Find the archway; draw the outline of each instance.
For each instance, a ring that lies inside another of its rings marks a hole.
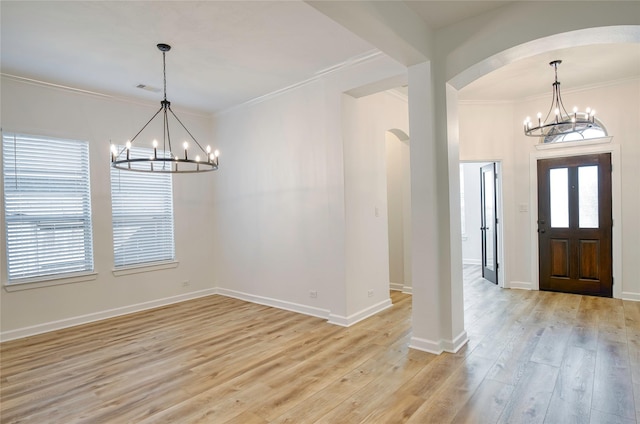
[[[410,179],[409,148],[409,136],[401,129],[389,129],[385,135],[385,149],[387,185],[387,210],[389,241],[389,271],[390,289],[407,293],[411,293],[411,204]]]
[[[640,26],[623,26],[621,27],[600,27],[562,33],[529,42],[511,48],[480,61],[449,80],[446,99],[449,110],[453,107],[456,112],[447,114],[447,126],[456,128],[460,126],[460,105],[458,99],[458,92],[479,78],[503,67],[525,59],[556,50],[600,44],[621,43],[640,43]],[[511,201],[506,204],[511,208],[514,215],[528,213],[529,240],[526,257],[517,260],[528,262],[529,273],[523,276],[522,272],[516,277],[508,274],[508,286],[537,289],[538,285],[537,265],[538,259],[537,253],[536,218],[534,211],[537,203],[535,194],[529,184],[529,196],[526,202]],[[620,276],[622,272],[621,259],[620,226],[614,226],[614,238],[618,244],[613,246],[614,275]],[[447,137],[449,151],[459,149],[460,141],[458,132],[449,132]],[[532,153],[530,158],[566,154],[558,150],[554,153],[546,152]],[[621,222],[620,204],[614,203],[614,222]],[[620,166],[614,166],[614,184],[620,184]],[[614,287],[614,297],[623,297],[621,284]],[[531,159],[523,162],[530,167],[529,178],[532,182],[535,177],[535,172],[531,170]],[[516,249],[507,247],[505,251],[507,255],[512,254]],[[615,148],[603,147],[598,150],[614,151],[615,162]],[[452,247],[457,248],[458,241],[451,237]],[[586,150],[597,150],[599,148],[591,147]]]

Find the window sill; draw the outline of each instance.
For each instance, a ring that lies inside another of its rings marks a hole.
[[[176,268],[180,263],[177,261],[173,261],[169,262],[166,262],[147,264],[136,265],[118,268],[112,270],[113,275],[117,277],[140,273],[150,272],[160,270]]]
[[[25,279],[24,281],[16,282],[6,282],[4,285],[4,289],[8,292],[20,291],[25,290],[47,287],[60,285],[77,283],[96,280],[98,274],[94,272],[85,273],[61,276],[51,276],[43,278],[39,278]]]

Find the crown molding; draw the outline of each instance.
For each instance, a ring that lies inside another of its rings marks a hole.
[[[268,100],[275,98],[283,94],[318,81],[328,76],[352,67],[376,59],[384,54],[379,50],[375,49],[353,57],[345,61],[325,69],[318,71],[310,78],[252,99],[215,113],[213,115],[223,115],[236,109],[261,103]]]

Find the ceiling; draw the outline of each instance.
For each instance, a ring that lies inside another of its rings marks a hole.
[[[552,61],[558,59],[563,61],[558,68],[558,79],[563,92],[573,89],[586,87],[640,76],[640,43],[630,44],[605,44],[576,47],[548,52],[515,62],[498,69],[476,80],[459,91],[459,99],[465,100],[513,101],[543,94],[551,98],[552,86],[554,79],[554,69],[548,64]]]
[[[162,89],[162,55],[156,47],[157,42],[170,44],[172,49],[167,55],[167,97],[174,104],[208,112],[218,111],[308,79],[318,72],[352,58],[371,51],[375,48],[301,1],[1,1],[1,45],[3,73],[114,95],[161,100],[161,95],[136,88],[139,83]]]
[[[439,29],[471,17],[484,13],[512,2],[513,1],[463,1],[459,0],[453,1],[435,1],[413,0],[408,0],[403,2],[426,22],[431,29]]]
[[[214,113],[310,79],[345,62],[377,52],[376,46],[360,38],[308,4],[301,1],[0,1],[1,35],[1,71],[5,74],[111,95],[161,101],[162,77],[162,56],[155,46],[158,42],[170,44],[173,48],[167,55],[167,96],[174,106],[209,113]],[[563,87],[586,85],[605,79],[617,79],[640,75],[640,48],[637,44],[578,48],[532,58],[506,66],[476,81],[463,89],[460,97],[466,99],[505,100],[549,92],[553,74],[547,64],[554,59],[565,60],[559,71]],[[433,30],[511,3],[506,1],[401,1]],[[146,85],[147,89],[136,88],[140,84]]]

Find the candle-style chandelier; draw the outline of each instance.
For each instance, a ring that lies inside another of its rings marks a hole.
[[[595,110],[587,107],[585,111],[579,111],[577,107],[574,107],[572,113],[568,113],[563,104],[560,92],[560,83],[558,80],[557,68],[563,62],[560,60],[554,60],[548,64],[554,68],[555,76],[555,80],[553,84],[553,94],[551,106],[544,120],[542,118],[542,113],[538,112],[537,117],[537,123],[532,121],[528,116],[524,121],[524,135],[534,137],[544,137],[544,142],[576,140],[587,138],[589,133],[594,134],[589,129],[605,131],[604,130],[599,120],[595,118]],[[567,134],[572,134],[572,136],[565,138]]]
[[[219,163],[219,153],[216,149],[213,153],[209,145],[204,149],[171,109],[171,103],[167,100],[166,91],[166,52],[172,49],[170,45],[161,43],[156,46],[163,54],[164,97],[159,109],[134,137],[127,141],[123,147],[111,144],[111,166],[118,169],[142,172],[171,173],[192,173],[213,171],[218,169]],[[153,140],[153,153],[147,156],[131,153],[132,145],[137,138],[145,129],[162,111],[163,119],[163,141],[162,150],[158,151],[159,145],[157,140]],[[185,140],[182,146],[184,151],[179,154],[174,153],[172,149],[169,124],[169,112],[191,138],[200,151],[195,153],[189,149],[189,143]]]

